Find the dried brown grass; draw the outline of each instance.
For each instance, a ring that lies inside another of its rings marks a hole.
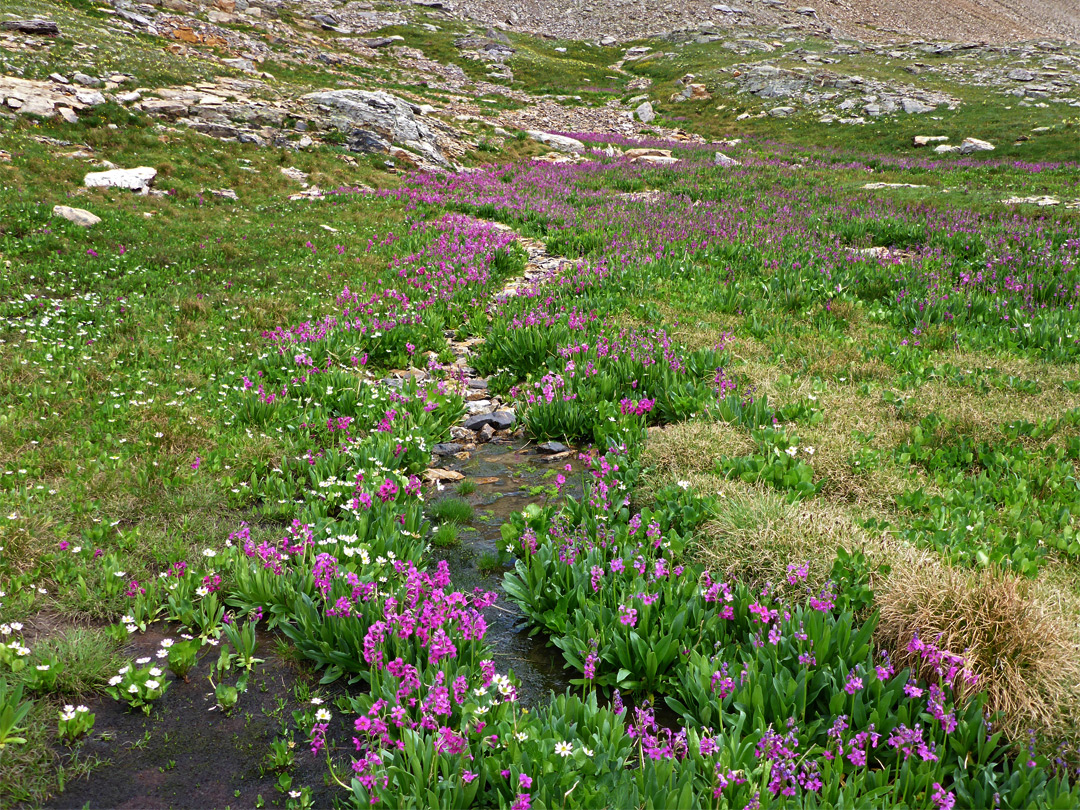
[[[1001,713],[1000,728],[1012,739],[1024,738],[1028,729],[1034,729],[1047,739],[1075,742],[1080,725],[1080,653],[1069,613],[1032,582],[998,570],[964,570],[953,567],[928,552],[895,562],[888,578],[876,589],[875,598],[881,616],[876,629],[877,640],[894,653],[894,663],[919,670],[922,659],[906,650],[914,634],[964,658],[978,678],[976,688],[986,691],[988,710]]]
[[[699,559],[713,571],[758,587],[768,582],[778,583],[787,576],[789,564],[809,563],[807,583],[814,590],[820,589],[828,579],[838,548],[866,553],[874,569],[890,557],[890,544],[886,538],[872,536],[843,507],[821,499],[790,503],[777,491],[764,485],[717,479],[715,488],[724,494],[718,500],[715,516],[703,525],[696,552]]]
[[[755,449],[755,444],[746,429],[740,426],[704,420],[690,420],[650,430],[643,455],[643,462],[653,475],[671,476],[694,472],[705,473],[713,470],[717,461],[723,456],[736,456],[748,454]]]

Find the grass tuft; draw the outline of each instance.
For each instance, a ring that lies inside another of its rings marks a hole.
[[[987,691],[989,711],[1003,713],[998,726],[1011,739],[1025,738],[1030,728],[1044,733],[1052,740],[1076,739],[1080,724],[1080,660],[1077,655],[1077,642],[1060,610],[1039,592],[1032,582],[995,569],[961,570],[926,555],[895,564],[889,577],[875,594],[880,616],[877,631],[878,640],[892,651],[896,667],[911,666],[918,671],[924,663],[918,654],[906,651],[913,636],[964,657],[978,679],[976,688]]]
[[[460,498],[451,497],[434,502],[431,507],[430,514],[431,519],[440,523],[446,523],[467,524],[473,519],[474,508],[467,502]]]

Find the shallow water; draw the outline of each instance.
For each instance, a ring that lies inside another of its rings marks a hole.
[[[536,452],[535,445],[519,440],[513,443],[495,442],[479,445],[468,460],[446,463],[447,468],[461,471],[477,485],[476,490],[465,498],[474,508],[474,519],[460,532],[461,546],[451,549],[431,549],[434,560],[444,559],[448,562],[454,586],[468,592],[477,587],[498,592],[501,598],[484,613],[489,624],[486,639],[493,649],[496,666],[501,671],[512,670],[521,683],[518,692],[522,704],[531,707],[546,698],[551,691],[562,694],[569,685],[570,671],[564,670],[561,651],[548,644],[547,635],[541,632],[531,637],[523,615],[501,590],[502,575],[513,566],[488,567],[493,558],[497,558],[502,539],[500,526],[512,515],[532,503],[543,503],[549,495],[533,492],[534,488],[552,486],[553,476],[547,471],[564,472],[568,478],[563,493],[580,497],[580,476],[567,473],[563,467],[570,463],[575,473],[581,472],[575,455],[555,458]],[[452,496],[454,487],[446,487],[442,497]]]
[[[261,796],[268,807],[283,799],[276,787],[277,773],[264,768],[269,745],[291,721],[291,712],[298,706],[294,689],[301,680],[314,687],[319,677],[306,666],[277,653],[277,636],[260,632],[257,655],[267,660],[254,670],[249,687],[230,716],[214,710],[215,700],[207,677],[218,654],[208,647],[187,682],[174,681],[148,717],[104,696],[87,702],[98,718],[93,732],[83,744],[82,754],[108,761],[86,778],[68,783],[63,793],[45,805],[50,808],[167,808],[254,807]],[[468,591],[474,588],[496,591],[501,598],[484,613],[488,622],[487,636],[498,671],[512,670],[520,682],[519,701],[529,708],[568,688],[571,673],[563,668],[562,652],[548,643],[546,634],[530,635],[523,615],[501,591],[502,576],[511,566],[491,565],[501,542],[500,526],[514,513],[552,496],[534,489],[551,486],[555,471],[563,473],[566,463],[581,472],[575,454],[552,459],[521,440],[479,445],[468,460],[448,460],[447,467],[463,472],[477,487],[466,499],[474,508],[474,518],[461,532],[461,545],[453,549],[431,549],[429,564],[447,559],[455,587]],[[294,785],[314,788],[316,806],[329,806],[335,791],[322,784],[322,763],[311,755],[304,734],[295,733]],[[154,655],[164,636],[178,637],[176,629],[155,625],[147,633],[131,635],[124,653],[131,658]],[[337,710],[328,737],[349,740],[347,718]],[[581,496],[580,475],[568,474],[564,493]],[[457,487],[449,486],[428,499],[454,496]],[[348,690],[342,680],[328,688],[331,695]]]

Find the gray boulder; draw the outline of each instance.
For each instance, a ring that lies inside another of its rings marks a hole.
[[[420,110],[407,101],[382,91],[373,92],[351,89],[322,91],[305,95],[303,100],[330,115],[331,124],[348,136],[358,151],[363,151],[369,143],[391,143],[405,147],[442,166],[446,166],[450,163],[440,150],[435,132],[418,115]],[[377,140],[361,137],[361,133],[371,133]]]
[[[920,114],[934,111],[936,108],[932,105],[926,104],[918,99],[910,98],[902,98],[901,103],[903,111],[908,114]]]
[[[88,228],[101,222],[101,219],[92,213],[83,209],[60,205],[56,205],[53,209],[54,215],[65,219],[77,225]]]
[[[558,135],[537,130],[530,130],[526,133],[533,139],[558,151],[575,154],[580,154],[584,152],[585,148],[584,143],[576,139],[565,136]]]
[[[60,32],[56,23],[50,20],[36,19],[29,20],[11,20],[0,22],[0,30],[11,30],[26,34],[40,36],[57,36]]]
[[[489,426],[496,430],[505,430],[513,427],[516,422],[516,417],[513,411],[497,411],[492,413],[478,414],[470,417],[462,424],[466,428],[475,431],[481,431],[485,426]]]
[[[980,151],[992,151],[995,149],[994,145],[984,140],[969,137],[964,139],[959,148],[960,154],[969,154]]]
[[[645,124],[652,122],[656,116],[651,104],[649,101],[646,101],[636,108],[635,112],[640,121]]]

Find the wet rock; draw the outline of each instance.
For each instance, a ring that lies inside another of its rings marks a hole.
[[[443,456],[452,456],[460,452],[465,448],[461,443],[438,443],[432,448],[432,452],[436,455]]]
[[[464,421],[463,426],[468,429],[475,431],[479,431],[486,426],[490,426],[497,430],[505,430],[513,427],[516,421],[516,414],[512,411],[504,410],[490,413],[478,414],[472,416]]]
[[[463,473],[456,471],[437,468],[430,468],[423,473],[423,478],[430,482],[445,482],[459,481],[465,478]]]
[[[56,205],[53,209],[53,214],[77,225],[88,228],[101,222],[101,218],[86,210],[62,205]]]
[[[556,454],[569,452],[571,448],[559,442],[553,441],[549,441],[539,444],[537,447],[538,451],[545,454]]]
[[[84,178],[84,185],[89,188],[115,188],[133,190],[146,195],[157,174],[157,170],[151,167],[142,166],[131,169],[115,169],[102,172],[90,172]]]
[[[58,36],[60,32],[58,26],[54,21],[42,19],[31,19],[27,20],[8,20],[0,23],[0,30],[11,30],[30,35],[39,36]]]

